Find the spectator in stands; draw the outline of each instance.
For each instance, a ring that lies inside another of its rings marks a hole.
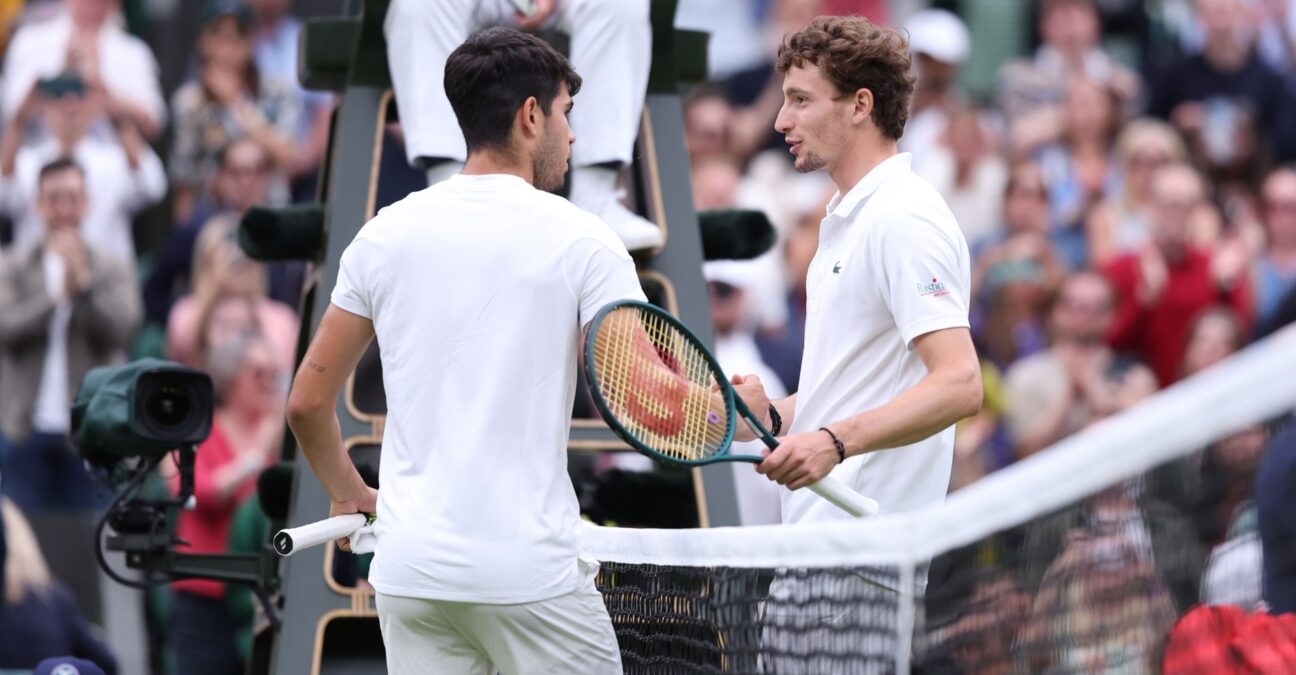
[[[217,220],[227,221],[239,218],[251,207],[265,204],[273,171],[272,161],[265,149],[253,139],[243,138],[230,143],[218,153],[218,169],[209,198],[199,200],[190,219],[173,232],[157,254],[153,267],[144,285],[144,301],[147,320],[161,325],[167,324],[173,303],[178,296],[190,290],[195,244],[207,223]],[[275,265],[271,265],[270,296],[296,307],[298,291],[284,287],[273,272]]]
[[[24,26],[14,35],[4,59],[3,88],[3,107],[6,118],[13,116],[33,86],[43,78],[53,78],[62,74],[74,74],[86,83],[87,89],[102,95],[110,118],[130,121],[148,141],[156,141],[166,124],[166,106],[158,81],[158,64],[148,45],[120,28],[114,19],[120,7],[120,0],[63,0],[64,10],[56,18]]]
[[[1126,535],[1117,531],[1077,531],[1069,534],[1062,552],[1048,569],[1035,600],[1033,612],[1018,642],[1024,655],[1023,672],[1157,672],[1163,640],[1177,616],[1172,599],[1152,562]]]
[[[741,270],[745,281],[745,311],[754,330],[777,330],[787,322],[786,293],[786,281],[781,247],[777,243],[768,251],[753,259],[734,263]],[[695,210],[700,213],[738,208],[761,210],[765,203],[753,181],[745,180],[736,162],[728,156],[717,155],[697,158],[692,169],[692,190]]]
[[[1029,619],[1031,608],[1031,596],[1022,590],[1016,576],[1002,570],[991,567],[976,572],[971,595],[957,607],[958,615],[942,638],[941,648],[949,650],[951,660],[961,673],[976,673],[980,675],[1009,675],[1017,671],[1014,665],[1012,652],[1018,635]]]
[[[943,125],[933,142],[921,155],[915,154],[915,172],[926,180],[944,196],[968,242],[977,242],[993,235],[1002,213],[1002,201],[1009,170],[1003,158],[996,152],[994,140],[983,121],[979,109],[969,106],[961,106],[940,112]],[[917,161],[918,157],[925,157],[921,163]]]
[[[1296,613],[1296,521],[1291,516],[1296,510],[1296,447],[1296,425],[1288,418],[1285,428],[1269,442],[1256,478],[1255,495],[1263,553],[1263,598],[1273,614]]]
[[[1158,170],[1152,181],[1151,241],[1139,250],[1116,258],[1104,268],[1104,273],[1117,289],[1117,312],[1109,339],[1113,347],[1145,360],[1153,369],[1161,386],[1167,386],[1178,380],[1192,320],[1204,309],[1216,304],[1227,304],[1238,314],[1244,327],[1249,327],[1252,310],[1250,280],[1245,272],[1246,255],[1228,247],[1218,247],[1211,252],[1193,244],[1190,234],[1190,219],[1203,200],[1202,178],[1186,165],[1171,165]]]
[[[1114,190],[1091,210],[1085,227],[1087,240],[1089,265],[1100,268],[1117,256],[1137,250],[1146,244],[1150,239],[1151,183],[1156,170],[1168,164],[1187,162],[1187,153],[1182,140],[1169,125],[1154,119],[1142,118],[1127,123],[1116,138],[1114,168],[1117,174]],[[1194,219],[1200,221],[1211,209],[1200,209]],[[1208,222],[1215,223],[1217,219],[1207,217]]]
[[[300,154],[293,141],[298,137],[301,111],[298,98],[286,84],[262,77],[253,58],[251,26],[244,14],[234,12],[218,13],[204,25],[198,38],[199,74],[197,79],[181,86],[174,94],[172,103],[175,137],[169,164],[173,185],[173,215],[176,222],[184,222],[190,218],[199,200],[210,197],[221,150],[233,141],[246,137],[256,140],[270,155],[276,172],[268,197],[271,204],[287,203],[289,196],[285,175],[293,172],[299,164]]]
[[[189,544],[178,550],[185,553],[219,553],[227,551],[232,520],[237,508],[255,492],[257,476],[276,459],[282,441],[286,384],[284,367],[265,340],[254,335],[215,345],[206,358],[206,371],[211,375],[218,401],[210,436],[197,449],[194,471],[195,509],[182,511],[176,526],[176,535]],[[235,675],[244,671],[235,646],[237,626],[225,601],[225,584],[209,580],[191,579],[172,583],[174,606],[169,637],[178,672],[188,675]],[[179,476],[171,476],[172,490],[178,489]]]
[[[979,282],[977,302],[972,317],[973,332],[982,350],[980,355],[1001,369],[1006,369],[1015,361],[1045,348],[1045,313],[1047,300],[1061,277],[1062,267],[1053,255],[1047,240],[1040,236],[1015,238],[994,250],[995,256],[985,256],[979,262],[975,274]]]
[[[1210,444],[1205,450],[1200,462],[1200,486],[1194,511],[1199,538],[1207,547],[1214,548],[1228,540],[1231,526],[1248,507],[1254,490],[1254,482],[1269,434],[1266,428],[1258,426],[1249,428]]]
[[[999,201],[1002,206],[1000,227],[978,240],[972,240],[972,257],[982,265],[982,273],[998,258],[1004,255],[1003,246],[1015,239],[1049,237],[1048,187],[1039,165],[1030,161],[1020,161],[1013,164],[1008,171],[1003,194]],[[974,269],[973,288],[979,288],[981,282]]]
[[[176,301],[169,316],[166,340],[168,358],[200,368],[207,358],[204,348],[212,329],[226,328],[226,324],[255,326],[268,342],[285,372],[294,362],[300,324],[295,311],[284,304],[269,299],[266,295],[267,273],[264,265],[246,257],[234,238],[236,224],[231,216],[212,219],[203,229],[195,245],[192,292]],[[253,316],[244,318],[233,324],[242,305],[220,306],[229,298],[244,299],[253,309]]]
[[[69,440],[71,400],[88,370],[120,360],[140,320],[141,311],[133,269],[127,262],[88,248],[80,231],[87,207],[84,171],[72,160],[59,159],[44,166],[38,178],[37,207],[46,226],[41,245],[5,258],[0,268],[0,340],[0,431],[12,447],[5,457],[0,488],[27,512],[57,509],[86,510],[99,505],[99,496]]]
[[[444,91],[441,69],[426,66],[441,63],[475,28],[511,23],[522,29],[556,28],[571,35],[571,62],[584,78],[582,101],[590,102],[575,107],[571,113],[573,128],[580,138],[571,161],[570,198],[575,205],[600,216],[631,250],[654,248],[663,242],[659,228],[621,204],[617,188],[619,168],[630,161],[641,118],[652,49],[648,0],[541,0],[535,13],[524,17],[507,0],[444,0],[435,4],[419,0],[393,0],[384,23],[393,82],[410,163],[427,170],[429,184],[435,184],[461,171],[466,155],[465,144]]]
[[[1051,115],[1062,105],[1071,82],[1078,78],[1086,79],[1108,88],[1115,93],[1121,106],[1135,98],[1140,87],[1138,76],[1117,62],[1101,49],[1099,18],[1093,0],[1044,0],[1040,3],[1039,28],[1043,42],[1031,59],[1011,62],[1003,66],[999,79],[1000,84],[999,99],[1001,109],[1012,124],[1034,114]]]
[[[692,162],[712,156],[728,156],[732,154],[731,136],[735,112],[718,87],[700,86],[692,91],[685,97],[683,107],[684,136],[686,152]]]
[[[72,656],[88,659],[110,675],[116,674],[116,659],[97,631],[80,613],[72,596],[66,587],[51,575],[32,528],[16,505],[7,498],[0,502],[0,516],[3,520],[4,556],[0,561],[3,571],[3,601],[0,605],[0,668],[7,672],[32,669],[45,659],[57,656]]]
[[[1083,269],[1089,260],[1084,226],[1091,211],[1113,190],[1114,174],[1111,161],[1112,147],[1122,118],[1114,90],[1091,80],[1076,78],[1068,88],[1063,111],[1053,124],[1031,128],[1025,124],[1016,125],[1012,141],[1019,153],[1032,155],[1039,164],[1049,189],[1050,219],[1057,245],[1072,269]]]
[[[807,210],[801,214],[787,235],[783,249],[783,255],[788,283],[786,302],[787,318],[783,326],[762,331],[756,338],[764,360],[779,376],[781,382],[787,391],[794,392],[798,389],[803,352],[807,309],[806,281],[809,267],[815,255],[819,240],[820,221],[825,208]]]
[[[1245,499],[1250,487],[1252,468],[1248,468],[1246,458],[1246,448],[1255,445],[1253,430],[1244,430],[1239,436],[1222,439],[1200,452],[1185,456],[1153,470],[1147,477],[1148,490],[1158,499],[1172,505],[1197,521],[1204,542],[1212,546],[1220,541],[1234,515],[1235,507]],[[1182,377],[1191,377],[1223,360],[1242,348],[1245,339],[1237,313],[1225,306],[1214,306],[1200,312],[1191,324],[1180,370]]]
[[[1248,161],[1258,148],[1270,147],[1282,141],[1276,134],[1283,105],[1284,82],[1255,54],[1253,32],[1246,27],[1247,13],[1241,0],[1195,0],[1196,13],[1204,31],[1204,43],[1200,52],[1184,57],[1169,67],[1166,73],[1157,79],[1149,106],[1149,113],[1169,121],[1185,135],[1191,148],[1210,174]]]
[[[758,376],[771,396],[780,397],[788,395],[777,376],[763,360],[755,342],[754,322],[747,307],[749,286],[756,282],[756,268],[739,261],[712,261],[704,264],[712,319],[715,330],[714,354],[723,371],[729,373],[751,373]],[[734,476],[741,525],[781,523],[779,487],[745,466],[734,464]],[[754,440],[735,446],[734,453],[760,455],[766,447],[762,441]]]
[[[298,152],[296,164],[289,171],[291,177],[309,183],[321,160],[328,141],[330,115],[333,105],[332,94],[303,89],[298,78],[298,51],[302,22],[291,13],[292,0],[246,0],[251,13],[254,56],[259,72],[263,78],[280,82],[293,92],[298,99],[301,111],[299,128],[294,137]]]
[[[1114,316],[1115,300],[1111,286],[1102,276],[1092,272],[1078,272],[1065,278],[1053,299],[1049,315],[1050,348],[1016,362],[1006,373],[1007,426],[1018,457],[1026,457],[1076,432],[1095,419],[1127,408],[1156,390],[1156,379],[1147,367],[1115,354],[1104,341]]]
[[[1276,314],[1279,304],[1285,295],[1296,290],[1296,168],[1284,167],[1272,171],[1262,185],[1260,209],[1266,235],[1266,243],[1263,251],[1253,266],[1255,284],[1256,322],[1261,325],[1269,323]]]
[[[911,116],[899,144],[900,151],[914,153],[914,169],[921,175],[930,152],[935,149],[939,138],[948,128],[951,112],[966,105],[957,92],[955,86],[960,66],[971,53],[971,38],[966,26],[958,16],[948,11],[939,9],[927,9],[914,14],[904,24],[908,32],[916,79]]]
[[[1227,358],[1242,348],[1246,341],[1246,336],[1240,318],[1236,312],[1225,306],[1214,306],[1203,311],[1195,317],[1190,327],[1183,357],[1182,377],[1190,377]]]
[[[37,175],[43,165],[61,157],[72,157],[85,172],[87,211],[80,231],[87,245],[97,252],[130,262],[136,259],[132,223],[133,215],[164,198],[167,189],[166,174],[162,163],[131,120],[107,106],[102,95],[86,90],[83,80],[70,76],[61,87],[36,84],[10,118],[0,141],[0,208],[16,221],[15,246],[35,245],[43,236],[43,225],[35,208]],[[33,136],[28,133],[32,120],[40,120],[43,133]],[[100,123],[112,132],[94,131]]]

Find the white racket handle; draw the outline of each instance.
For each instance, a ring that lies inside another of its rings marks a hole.
[[[831,476],[826,476],[816,483],[809,486],[809,489],[855,517],[868,517],[876,515],[879,511],[879,505],[875,500],[861,495],[839,480]]]
[[[274,536],[273,547],[280,556],[287,556],[302,548],[307,548],[327,543],[339,538],[352,536],[366,526],[368,518],[365,514],[357,513],[333,517],[296,527],[281,530]]]

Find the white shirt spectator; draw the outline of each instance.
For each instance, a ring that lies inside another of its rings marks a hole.
[[[68,43],[74,33],[71,18],[63,11],[54,18],[27,25],[18,30],[9,45],[5,58],[3,81],[3,113],[6,118],[12,115],[38,79],[59,76],[67,67]],[[110,22],[100,30],[98,42],[98,61],[104,85],[114,96],[131,101],[146,110],[150,119],[160,127],[165,126],[167,110],[158,79],[158,65],[155,57],[146,43]]]
[[[67,402],[72,399],[68,391],[68,357],[67,353],[68,327],[71,316],[71,302],[62,295],[67,271],[62,257],[47,251],[42,256],[46,290],[50,297],[58,299],[50,316],[48,339],[32,420],[32,429],[39,433],[65,434],[69,432],[71,423],[69,408]]]
[[[87,245],[96,252],[130,262],[135,260],[132,219],[135,213],[161,200],[166,195],[167,181],[165,170],[160,159],[147,144],[141,143],[138,166],[131,170],[125,150],[115,139],[106,139],[95,132],[83,139],[71,155],[85,173],[87,210],[81,231]],[[39,174],[42,166],[62,156],[59,143],[47,137],[35,144],[21,148],[16,156],[14,176],[0,180],[0,208],[15,220],[14,246],[32,246],[44,237],[44,225],[34,208]]]

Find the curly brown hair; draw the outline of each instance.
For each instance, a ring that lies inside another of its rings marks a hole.
[[[908,118],[911,99],[915,83],[907,40],[899,30],[875,24],[861,17],[823,16],[814,19],[803,29],[786,37],[778,50],[776,68],[781,73],[808,64],[819,66],[841,95],[852,94],[860,89],[868,89],[874,97],[873,122],[888,139],[897,140],[901,137]]]

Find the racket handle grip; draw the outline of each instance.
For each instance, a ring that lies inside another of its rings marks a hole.
[[[876,515],[880,508],[876,501],[860,494],[839,480],[831,476],[827,476],[814,484],[810,485],[809,489],[855,517],[867,517]]]
[[[357,513],[337,516],[296,527],[281,530],[273,537],[273,547],[280,556],[287,556],[302,548],[307,548],[323,544],[342,537],[351,536],[366,525],[368,518],[365,514]]]

